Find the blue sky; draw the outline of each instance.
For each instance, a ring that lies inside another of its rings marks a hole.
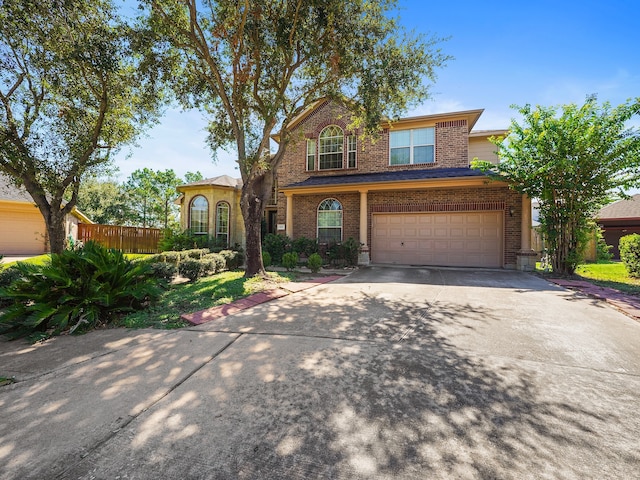
[[[637,0],[575,1],[483,2],[479,1],[429,2],[422,0],[399,0],[401,22],[407,29],[450,39],[441,44],[442,50],[455,58],[439,72],[430,100],[409,112],[408,116],[482,108],[486,110],[474,129],[506,128],[515,114],[509,105],[557,105],[567,103],[582,103],[588,94],[597,94],[600,102],[608,101],[615,106],[633,97],[640,97],[640,29],[637,24],[640,13],[640,4]],[[156,170],[172,169],[181,177],[188,171],[200,171],[206,178],[224,174],[239,177],[233,153],[220,152],[216,164],[211,159],[211,154],[205,143],[204,120],[198,111],[183,112],[176,108],[168,111],[159,124],[138,141],[139,146],[120,153],[116,162],[122,180],[136,169],[146,167]],[[640,117],[632,123],[640,127]]]

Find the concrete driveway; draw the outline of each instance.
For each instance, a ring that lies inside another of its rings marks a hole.
[[[173,332],[108,330],[79,337],[59,338],[36,347],[0,342],[0,375],[14,374],[21,382],[0,388],[0,478],[137,479],[400,479],[640,478],[640,324],[605,305],[524,273],[499,271],[389,268],[371,267],[329,284],[286,297],[198,327]]]

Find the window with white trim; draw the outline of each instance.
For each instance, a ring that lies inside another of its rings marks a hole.
[[[334,124],[323,129],[319,137],[319,149],[318,156],[319,162],[318,170],[335,169],[343,168],[343,159],[344,137],[342,129]]]
[[[319,205],[317,215],[317,235],[319,243],[327,243],[340,242],[342,239],[342,205],[337,199],[324,199]]]
[[[219,242],[224,243],[225,246],[228,246],[229,242],[229,217],[230,207],[227,202],[219,202],[216,207],[216,238]]]
[[[315,166],[316,144],[316,139],[307,139],[307,143],[306,158],[307,159],[306,168],[307,171],[311,171],[315,170]]]
[[[347,138],[347,168],[356,168],[357,163],[356,162],[357,143],[357,139],[356,135],[349,135]]]
[[[208,218],[209,204],[205,197],[198,195],[191,200],[189,211],[189,228],[193,234],[208,234]]]
[[[435,127],[428,127],[418,129],[390,131],[390,165],[426,164],[435,162]]]

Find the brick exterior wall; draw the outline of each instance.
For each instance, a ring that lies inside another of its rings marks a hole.
[[[374,143],[358,138],[357,168],[319,171],[306,171],[306,140],[311,137],[317,139],[323,128],[329,125],[339,125],[345,133],[344,153],[346,162],[346,136],[357,132],[349,132],[346,128],[350,120],[350,113],[342,106],[327,102],[317,108],[297,126],[278,171],[278,185],[284,186],[303,181],[311,176],[325,176],[415,169],[469,167],[468,125],[466,120],[440,121],[427,126],[435,126],[435,164],[389,166],[389,129],[382,130],[380,138]],[[371,245],[372,212],[429,211],[462,211],[501,210],[505,211],[504,226],[504,265],[509,268],[516,266],[516,253],[520,250],[521,222],[521,196],[505,187],[488,187],[466,188],[432,188],[421,190],[377,191],[371,187],[368,196],[368,245]],[[343,240],[352,237],[359,241],[359,224],[360,196],[359,192],[347,193],[331,193],[331,187],[326,187],[326,193],[309,195],[293,195],[293,237],[317,238],[317,208],[322,201],[328,198],[336,198],[343,206]],[[277,220],[278,224],[286,224],[286,196],[279,192]],[[319,160],[316,151],[316,167]]]

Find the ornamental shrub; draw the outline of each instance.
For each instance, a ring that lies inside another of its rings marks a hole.
[[[273,263],[278,264],[282,264],[282,258],[285,253],[291,249],[291,242],[289,238],[283,235],[267,234],[264,239],[263,244],[263,249],[268,252],[271,256]]]
[[[177,273],[178,271],[176,265],[164,262],[154,262],[149,264],[154,276],[158,278],[167,282],[170,282]]]
[[[630,277],[640,278],[640,234],[630,234],[632,235],[627,235],[620,238],[619,245],[620,257],[626,268]]]
[[[294,269],[297,267],[299,259],[298,254],[295,252],[288,252],[283,255],[282,260],[282,265],[289,271]]]
[[[244,259],[244,253],[240,250],[223,250],[218,253],[225,259],[226,265],[226,270],[234,270],[238,268],[243,265]]]
[[[265,250],[266,251],[262,251],[262,255],[263,265],[265,268],[272,265],[272,261],[271,256],[269,252]]]
[[[14,338],[25,336],[42,338],[66,332],[86,330],[112,321],[118,314],[142,308],[159,296],[162,290],[153,274],[151,266],[145,262],[133,262],[125,258],[122,252],[104,247],[90,240],[80,248],[51,255],[50,262],[42,265],[19,262],[15,267],[22,277],[7,287],[0,289],[0,296],[11,302],[0,315],[0,332]]]
[[[188,259],[181,262],[178,268],[181,275],[187,278],[192,282],[196,280],[200,277],[203,272],[203,264],[198,260]]]
[[[218,253],[210,253],[202,257],[202,262],[210,262],[206,264],[208,273],[214,274],[221,272],[226,269],[226,261],[224,257]]]
[[[322,260],[321,256],[317,253],[312,253],[309,257],[307,261],[307,267],[314,273],[315,273],[319,272],[322,266]]]

